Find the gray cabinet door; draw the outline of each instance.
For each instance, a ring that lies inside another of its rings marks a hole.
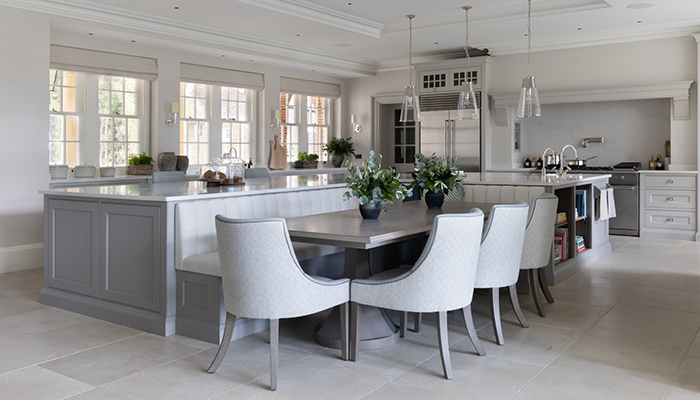
[[[47,248],[48,287],[60,289],[94,297],[98,296],[98,263],[99,253],[98,204],[89,202],[54,200],[48,200],[48,211],[45,215],[49,241],[45,244]]]
[[[160,277],[162,257],[161,250],[161,208],[157,206],[149,206],[101,203],[101,275],[100,279],[101,287],[100,295],[103,299],[155,311],[160,310]]]

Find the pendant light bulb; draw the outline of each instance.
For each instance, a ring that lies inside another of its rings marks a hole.
[[[405,88],[404,97],[402,104],[399,122],[420,122],[420,105],[415,86],[413,85],[412,68],[412,20],[416,15],[407,15],[409,22],[409,62],[408,66],[409,74],[409,80],[408,84]]]
[[[530,56],[531,52],[531,8],[532,10],[531,0],[528,0],[527,32],[528,40],[528,50],[527,54],[528,64],[528,76],[524,78],[520,94],[517,113],[517,118],[541,117],[541,106],[539,100],[538,91],[535,84],[535,79],[531,73],[531,60]]]
[[[473,88],[473,84],[469,78],[470,55],[469,54],[469,24],[468,13],[472,6],[463,6],[465,13],[466,32],[464,49],[465,49],[467,63],[465,78],[461,85],[460,95],[458,105],[457,114],[458,120],[468,119],[475,120],[479,120],[479,113],[476,96]]]

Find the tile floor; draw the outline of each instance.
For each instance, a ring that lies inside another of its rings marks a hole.
[[[0,398],[5,399],[316,399],[588,399],[700,399],[700,243],[611,237],[614,252],[552,289],[556,302],[546,306],[547,318],[538,317],[529,296],[520,297],[530,329],[521,328],[504,298],[503,315],[506,346],[494,344],[486,296],[474,296],[475,321],[488,355],[477,357],[465,333],[459,313],[451,317],[449,329],[454,380],[448,382],[442,376],[433,315],[425,317],[424,329],[385,349],[362,352],[356,363],[340,361],[338,351],[321,347],[312,340],[311,330],[323,315],[286,321],[281,328],[278,392],[269,391],[267,331],[233,342],[217,374],[204,373],[216,351],[216,346],[175,335],[166,338],[39,304],[37,300],[42,281],[41,269],[0,275]]]

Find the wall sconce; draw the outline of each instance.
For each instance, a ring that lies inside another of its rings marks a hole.
[[[177,102],[171,102],[167,108],[167,114],[166,118],[165,123],[167,127],[171,127],[177,124],[178,115],[179,111],[179,103]]]
[[[362,131],[363,127],[359,124],[357,122],[357,116],[354,114],[352,114],[351,117],[351,121],[353,128],[353,129],[356,133],[360,133]]]
[[[278,108],[278,110],[274,110],[272,114],[273,116],[272,120],[270,123],[270,128],[274,130],[278,129],[279,127],[280,122],[281,118],[281,112]]]

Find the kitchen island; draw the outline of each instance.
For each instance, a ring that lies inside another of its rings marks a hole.
[[[610,252],[611,248],[609,241],[609,221],[596,218],[595,205],[600,193],[608,187],[609,174],[578,174],[571,172],[561,177],[554,174],[548,174],[543,178],[539,171],[528,173],[509,173],[505,172],[481,173],[468,173],[463,183],[467,194],[465,201],[488,202],[505,202],[515,199],[527,201],[541,193],[551,193],[559,197],[558,213],[566,213],[567,221],[556,224],[558,232],[563,235],[562,251],[566,253],[561,261],[555,261],[554,254],[546,270],[548,284],[557,284]],[[577,206],[577,193],[582,202]],[[579,252],[581,240],[585,248]]]

